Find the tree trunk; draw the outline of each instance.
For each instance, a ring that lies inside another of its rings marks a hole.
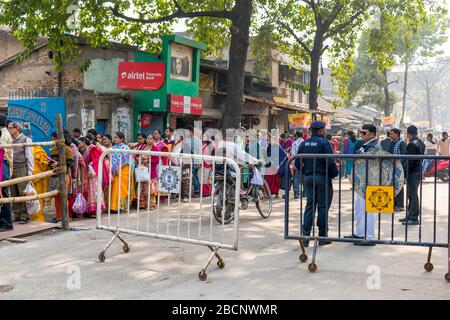
[[[311,54],[311,60],[310,69],[311,67],[310,75],[309,98],[309,110],[318,110],[318,84],[320,60],[321,56],[321,52],[323,45],[323,33],[319,30],[316,34],[314,41],[314,45]]]
[[[403,90],[402,109],[402,113],[400,123],[400,127],[403,128],[404,128],[404,118],[406,106],[406,99],[407,89],[408,73],[409,65],[405,63],[404,80]]]
[[[385,116],[390,116],[392,112],[392,105],[389,92],[389,87],[388,81],[387,72],[385,69],[383,72],[384,83],[383,84],[384,89],[385,101],[384,112]]]
[[[429,124],[430,129],[431,128],[433,128],[433,119],[431,101],[431,90],[430,86],[427,86],[426,89],[426,98],[427,112]]]
[[[243,100],[245,73],[245,67],[249,43],[249,31],[251,22],[251,18],[253,6],[252,0],[236,0],[232,13],[231,40],[229,55],[229,65],[227,79],[227,93],[223,115],[222,124],[222,129],[234,128],[238,128],[240,124]]]

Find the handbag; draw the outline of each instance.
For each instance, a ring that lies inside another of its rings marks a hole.
[[[138,166],[135,170],[136,183],[137,182],[150,182],[150,175],[148,170],[149,169],[144,166]]]

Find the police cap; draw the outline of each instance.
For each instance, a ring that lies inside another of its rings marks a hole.
[[[326,127],[326,123],[322,121],[314,121],[311,125],[311,129],[317,130],[322,129]]]

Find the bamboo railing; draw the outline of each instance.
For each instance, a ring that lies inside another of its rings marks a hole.
[[[57,141],[38,142],[15,144],[8,144],[0,145],[0,148],[6,149],[39,146],[57,146],[58,148],[59,159],[57,168],[37,174],[13,179],[0,182],[0,188],[10,187],[17,184],[58,175],[60,184],[60,189],[36,195],[16,197],[0,198],[0,204],[8,204],[19,203],[60,196],[62,216],[62,228],[67,231],[69,230],[69,223],[67,197],[66,176],[66,157],[64,145],[65,143],[62,122],[62,118],[59,113],[56,117],[57,137]]]

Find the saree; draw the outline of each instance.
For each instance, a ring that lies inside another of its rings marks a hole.
[[[135,199],[134,176],[134,161],[129,154],[121,154],[112,152],[111,157],[111,170],[113,177],[113,182],[111,188],[110,210],[115,211],[119,211],[128,212],[128,203]],[[113,146],[112,150],[129,150],[129,147],[124,144],[120,144]]]
[[[33,146],[32,151],[34,158],[34,170],[33,174],[37,174],[42,173],[49,170],[48,156],[44,149],[40,146]],[[34,180],[32,180],[37,193],[40,194],[48,192],[49,178],[43,178]],[[49,199],[39,199],[40,207],[40,211],[32,215],[31,216],[32,221],[39,222],[45,222],[45,217],[43,212],[44,206],[44,201],[49,203]]]
[[[159,161],[159,157],[146,155],[141,157],[141,166],[145,167],[148,171],[150,165],[150,182],[144,182],[138,183],[139,203],[139,209],[154,209],[156,206],[156,199],[158,192],[158,179],[157,181],[158,174],[157,169]],[[146,151],[159,151],[154,145],[150,148],[146,149]],[[150,194],[150,199],[148,198]]]
[[[86,213],[91,216],[95,216],[97,211],[98,180],[99,168],[99,161],[102,151],[99,147],[94,145],[90,145],[87,150],[85,163],[86,162],[87,166],[91,165],[93,167],[95,174],[94,176],[89,176],[87,203]],[[102,172],[102,190],[105,189],[109,182],[108,175],[106,175],[106,168],[104,164]],[[101,197],[102,209],[105,209],[104,198],[103,200],[104,195],[101,191]]]

